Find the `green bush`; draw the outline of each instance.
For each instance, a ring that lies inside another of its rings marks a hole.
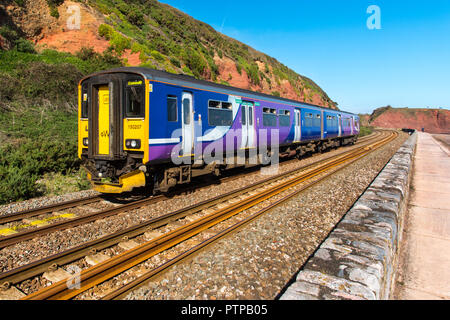
[[[145,54],[146,50],[146,47],[136,42],[133,42],[131,46],[131,52],[133,53],[144,52]]]
[[[140,27],[144,25],[145,23],[144,16],[142,12],[138,9],[136,8],[134,8],[128,12],[126,16],[127,16],[128,21],[132,24],[138,27]]]
[[[4,37],[6,39],[11,42],[14,42],[18,40],[19,38],[19,36],[17,32],[10,27],[5,25],[0,27],[0,36]]]
[[[200,78],[203,74],[204,73],[206,68],[206,64],[202,56],[196,50],[189,48],[184,52],[183,59],[184,61],[189,68],[191,70],[195,77]]]
[[[131,42],[129,38],[123,36],[119,33],[114,31],[111,35],[110,45],[114,50],[117,54],[121,55],[126,49],[131,49]]]
[[[47,3],[50,9],[50,15],[58,19],[59,18],[59,14],[58,9],[57,7],[64,3],[64,0],[47,0]]]
[[[210,56],[207,56],[208,65],[209,65],[212,75],[214,81],[215,79],[219,73],[219,69],[215,62],[214,61]]]
[[[360,130],[359,137],[361,137],[371,134],[373,131],[373,127],[360,126]]]
[[[181,64],[179,60],[174,57],[171,57],[170,61],[172,65],[177,66],[175,67],[181,68]]]
[[[23,200],[38,196],[40,195],[37,189],[35,184],[38,177],[37,175],[30,175],[27,169],[22,168],[18,167],[6,167],[0,166],[0,204],[4,204],[10,202]]]
[[[123,2],[121,3],[116,4],[116,7],[122,14],[127,15],[130,11],[130,6],[127,4]]]
[[[272,94],[274,96],[280,97],[281,95],[279,91],[273,91]]]
[[[242,66],[238,63],[236,63],[236,67],[237,71],[241,76],[242,74]]]
[[[151,56],[155,58],[157,61],[161,62],[165,61],[165,59],[164,55],[163,55],[159,52],[155,50],[152,50],[151,52]]]
[[[87,48],[85,47],[80,49],[75,55],[84,62],[78,66],[82,72],[88,74],[102,70],[118,67],[123,65],[119,57],[110,50],[105,51],[103,54],[98,53],[92,48]]]
[[[246,70],[250,78],[252,83],[258,85],[260,84],[259,70],[257,65],[255,64],[251,64]]]
[[[75,53],[76,56],[82,60],[86,61],[92,59],[94,59],[97,55],[96,51],[92,48],[84,47],[79,50],[79,51]]]
[[[106,24],[101,24],[99,27],[98,31],[100,36],[105,38],[105,39],[109,40],[111,39],[111,35],[114,33],[114,29],[110,26]]]
[[[67,174],[79,169],[80,163],[77,157],[77,114],[36,108],[21,113],[5,112],[0,115],[0,126],[9,138],[0,148],[0,203],[4,203],[21,200],[40,195],[35,182],[46,172],[59,172],[63,174]]]
[[[190,70],[188,66],[184,66],[182,69],[184,73],[185,74],[194,76],[193,75],[193,74],[191,70]]]
[[[34,46],[34,44],[30,41],[22,38],[18,40],[17,40],[15,44],[16,50],[20,52],[27,53],[36,53]]]
[[[55,7],[50,7],[50,15],[55,18],[58,19],[59,19],[60,16],[59,13],[58,9]]]

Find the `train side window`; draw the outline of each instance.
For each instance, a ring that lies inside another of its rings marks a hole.
[[[309,113],[306,113],[305,118],[305,126],[308,127],[312,127],[313,125],[313,114]]]
[[[243,106],[242,109],[242,125],[246,125],[246,106]]]
[[[144,88],[141,86],[128,86],[126,89],[126,117],[144,117],[144,101],[143,96]]]
[[[88,118],[88,93],[87,86],[83,86],[82,88],[81,105],[81,118]]]
[[[276,109],[264,108],[263,109],[263,126],[268,127],[276,127],[277,125],[277,116]]]
[[[313,125],[316,127],[320,127],[321,125],[321,118],[320,114],[316,114],[316,117],[314,118]]]
[[[253,124],[253,108],[251,108],[253,107],[249,108],[249,125],[252,126]]]
[[[208,124],[211,126],[231,126],[233,122],[233,117],[232,104],[228,102],[224,102],[212,100],[210,100],[208,104]]]
[[[168,121],[171,122],[176,122],[178,121],[177,106],[177,97],[175,96],[170,95],[168,96],[167,97],[167,105]]]
[[[189,99],[185,98],[183,101],[183,111],[184,123],[185,125],[189,125],[190,123],[190,103]]]
[[[336,118],[335,116],[327,116],[326,120],[327,122],[327,128],[333,128],[337,127],[337,123]]]
[[[290,111],[286,110],[279,110],[279,121],[280,127],[289,127],[290,125]]]

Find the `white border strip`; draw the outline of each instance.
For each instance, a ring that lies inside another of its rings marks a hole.
[[[178,143],[180,142],[180,138],[164,138],[160,139],[149,139],[149,144],[163,144],[174,143]]]

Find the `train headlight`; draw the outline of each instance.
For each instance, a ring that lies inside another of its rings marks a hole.
[[[84,146],[88,146],[89,144],[89,139],[87,138],[83,138],[83,144]]]
[[[130,139],[126,140],[126,147],[129,149],[140,149],[141,147],[141,140],[137,139]]]

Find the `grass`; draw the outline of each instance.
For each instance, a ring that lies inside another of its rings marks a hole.
[[[361,137],[371,134],[373,131],[373,127],[371,127],[361,126],[360,129],[359,137]]]
[[[77,157],[77,118],[76,114],[63,111],[33,108],[35,109],[28,109],[24,112],[4,112],[0,114],[0,127],[4,138],[0,148],[0,203],[22,200],[47,194],[40,186],[36,182],[46,174],[52,173],[66,177],[80,176],[80,163]],[[86,187],[86,182],[80,182],[76,189],[82,189]]]
[[[27,48],[27,52],[21,52],[19,47],[9,51],[0,51],[0,204],[23,200],[38,196],[60,194],[86,189],[90,187],[77,155],[77,83],[85,74],[122,65],[120,59],[111,51],[101,54],[95,53],[92,49],[84,48],[75,55],[49,50],[38,53]]]
[[[86,171],[81,168],[80,169],[72,171],[68,174],[56,173],[52,172],[44,174],[41,179],[37,180],[36,182],[38,190],[41,193],[50,196],[63,195],[69,193],[76,192],[82,190],[87,190],[91,188],[91,186],[87,178]]]

